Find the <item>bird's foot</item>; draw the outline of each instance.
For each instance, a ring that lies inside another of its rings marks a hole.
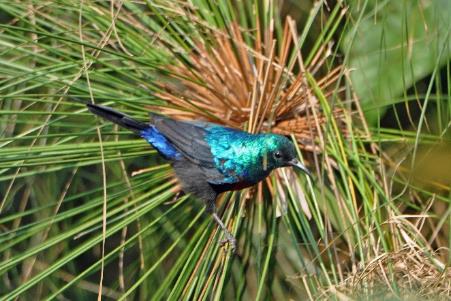
[[[234,252],[235,254],[236,246],[236,238],[229,232],[224,224],[217,214],[213,211],[212,216],[213,218],[217,223],[220,227],[224,233],[225,237],[225,239],[220,242],[220,245],[223,246],[226,244],[228,244],[229,245],[233,255]]]
[[[224,233],[226,237],[226,238],[220,241],[220,245],[223,246],[227,244],[229,245],[233,255],[234,252],[235,254],[236,246],[236,239],[229,231],[225,230]]]

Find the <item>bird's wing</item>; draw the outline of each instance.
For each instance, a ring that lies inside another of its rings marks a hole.
[[[210,146],[205,139],[205,137],[208,132],[208,126],[201,126],[203,124],[187,122],[173,120],[156,114],[151,114],[151,122],[171,143],[186,159],[202,168],[208,182],[215,183],[219,183],[224,179],[224,175],[216,168],[214,158]]]

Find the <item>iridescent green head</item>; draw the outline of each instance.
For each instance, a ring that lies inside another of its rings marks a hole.
[[[291,140],[284,136],[275,134],[265,134],[265,145],[264,149],[266,150],[265,156],[266,155],[268,167],[271,169],[282,167],[290,166],[297,167],[310,176],[310,173],[306,167],[299,162],[296,151],[295,147]]]
[[[256,183],[268,176],[271,171],[279,167],[292,166],[299,168],[304,172],[310,175],[308,171],[297,159],[296,150],[294,145],[289,139],[284,136],[269,133],[259,134],[252,134],[245,132],[222,127],[218,126],[210,127],[206,140],[210,147],[214,158],[215,166],[225,178],[220,179],[222,183],[235,183],[239,182]]]

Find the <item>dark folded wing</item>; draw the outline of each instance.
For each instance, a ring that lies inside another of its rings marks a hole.
[[[207,181],[214,183],[220,182],[225,177],[216,169],[214,158],[212,154],[210,145],[206,142],[205,138],[208,132],[208,128],[199,124],[174,120],[154,114],[151,114],[151,122],[171,143],[185,158],[202,168],[204,171]]]

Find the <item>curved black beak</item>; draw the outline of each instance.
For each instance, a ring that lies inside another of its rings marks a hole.
[[[295,159],[294,159],[287,163],[291,166],[298,168],[306,174],[311,178],[312,178],[312,174],[311,173],[299,160]]]

